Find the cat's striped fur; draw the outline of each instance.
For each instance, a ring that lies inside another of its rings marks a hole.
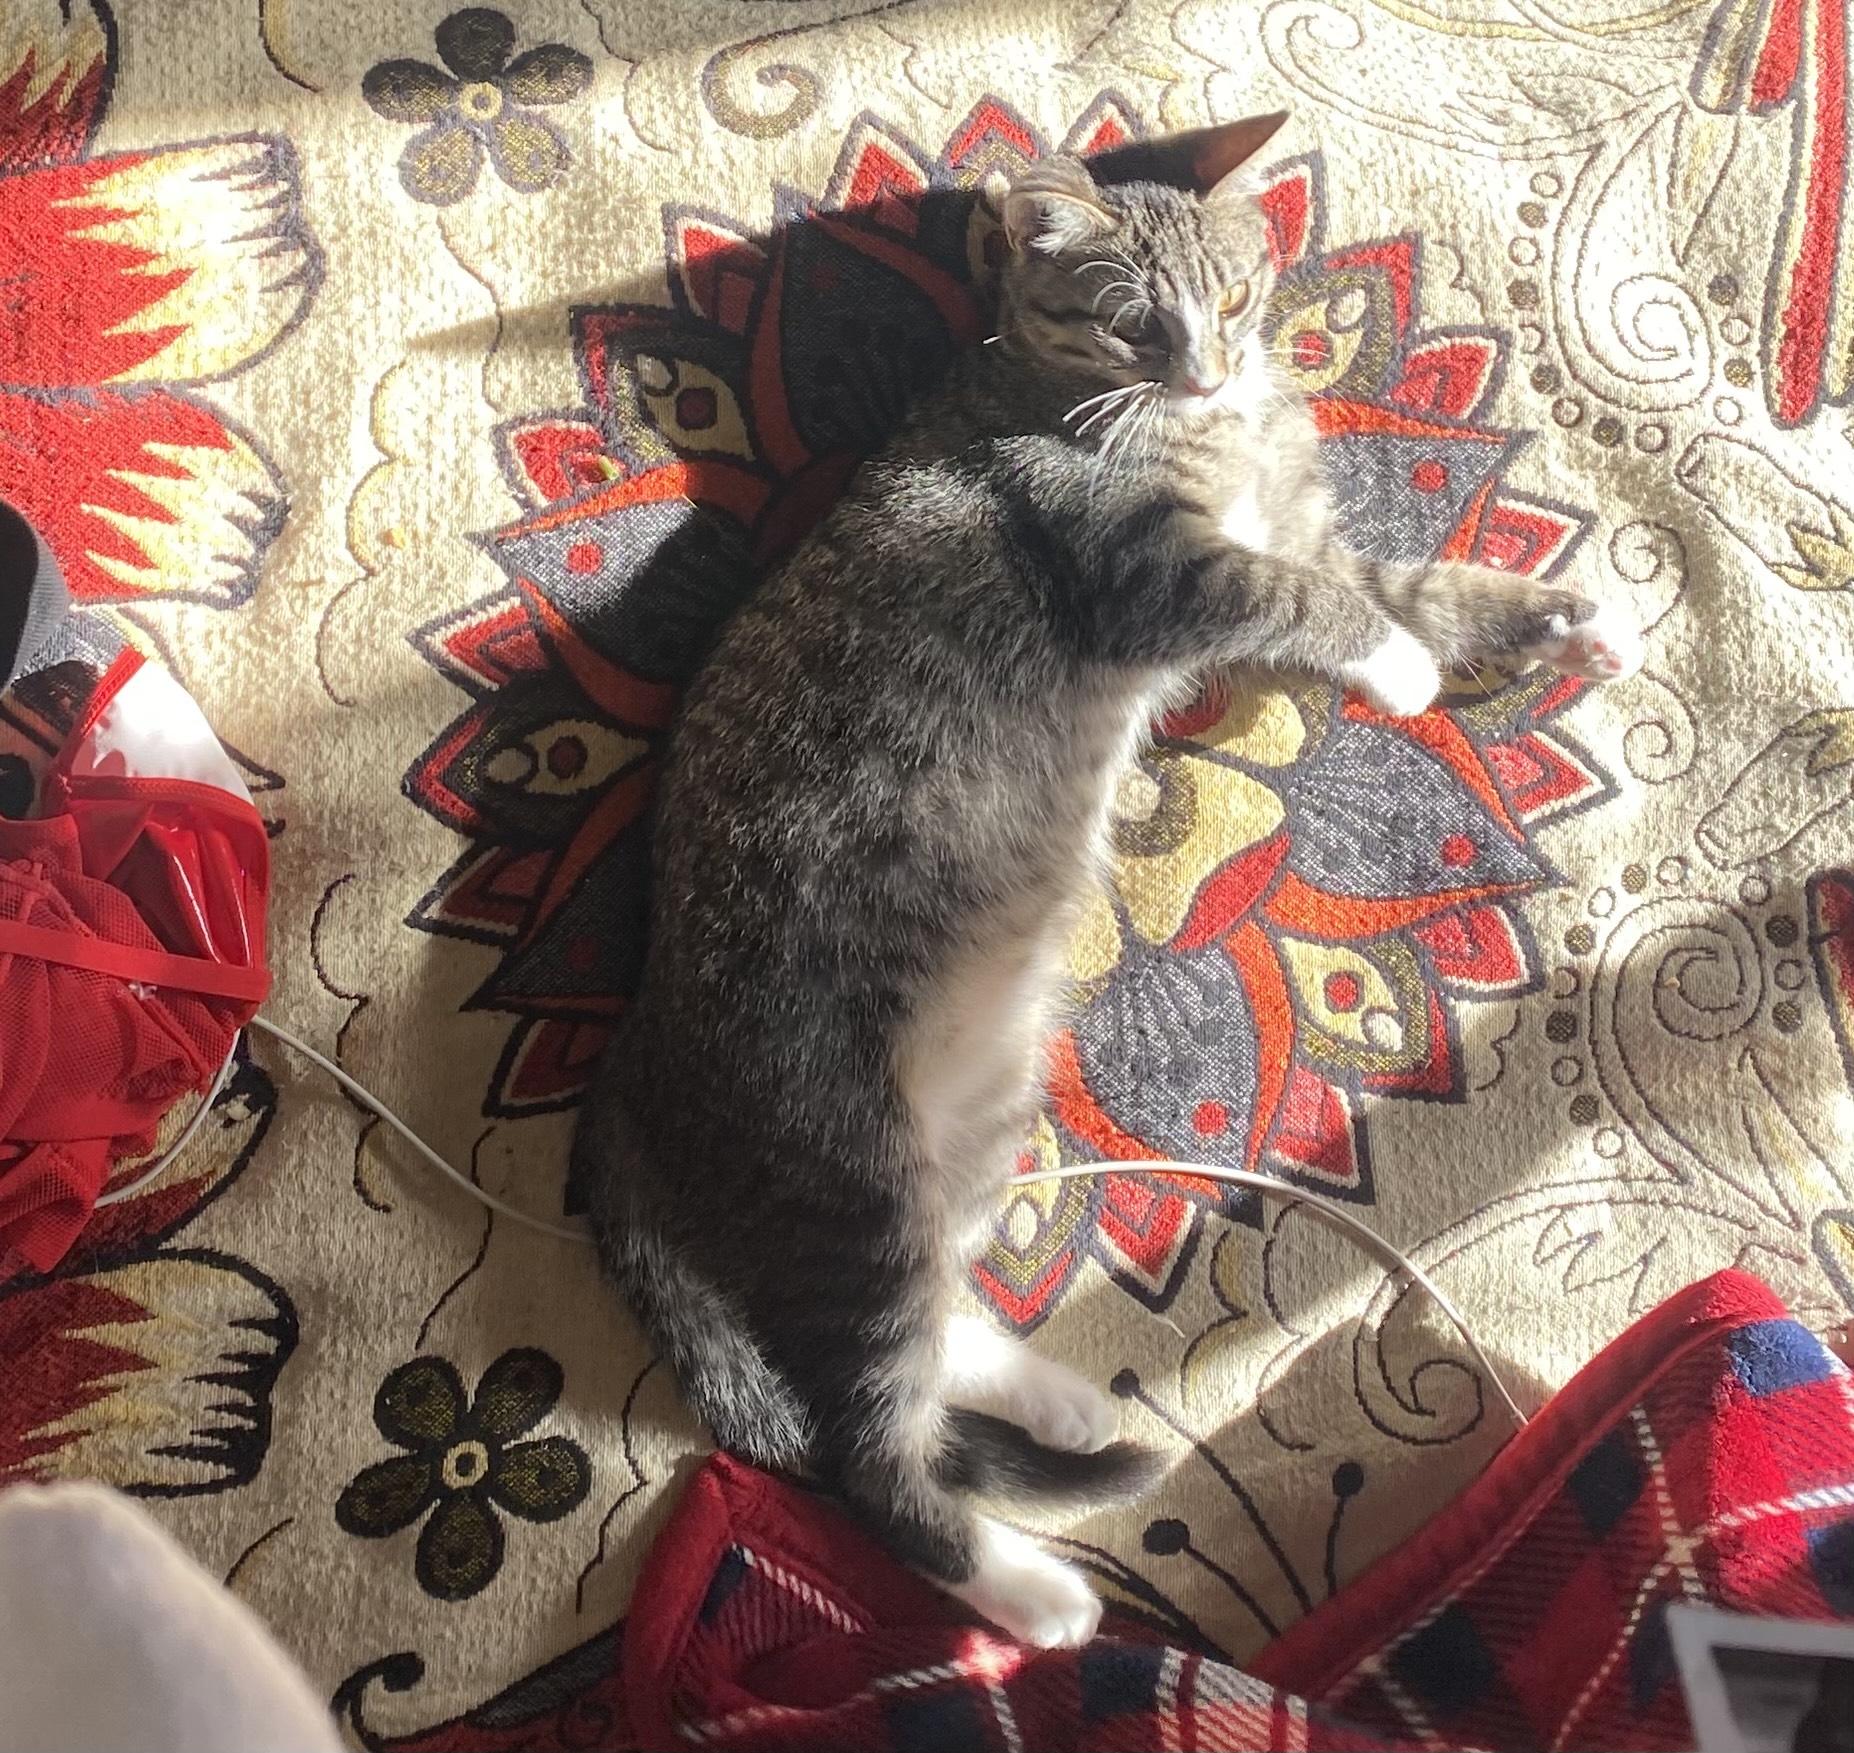
[[[660,799],[651,938],[640,991],[617,1032],[578,1138],[577,1161],[608,1265],[721,1444],[753,1461],[815,1473],[902,1555],[1022,1638],[1074,1643],[1092,1632],[1099,1607],[1079,1576],[970,1507],[972,1496],[1093,1496],[1136,1488],[1151,1472],[1097,1389],[953,1310],[1036,1104],[1043,1037],[1061,988],[1062,949],[1103,848],[1110,795],[1155,710],[1220,666],[1315,671],[1357,687],[1388,711],[1420,712],[1439,688],[1438,665],[1471,653],[1537,651],[1599,671],[1624,649],[1577,592],[1460,566],[1380,567],[1338,549],[1307,410],[1270,375],[1258,330],[1271,279],[1263,220],[1232,168],[1274,130],[1273,118],[1192,137],[1182,158],[1217,174],[1205,197],[1150,179],[1181,159],[1122,160],[1114,183],[1069,160],[1042,165],[995,199],[1007,241],[998,345],[976,348],[729,626],[685,700]]]

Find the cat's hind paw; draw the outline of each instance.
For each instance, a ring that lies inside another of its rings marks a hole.
[[[945,1391],[949,1403],[988,1413],[1018,1425],[1044,1446],[1068,1453],[1091,1454],[1105,1448],[1117,1433],[1118,1417],[1112,1402],[1087,1380],[1064,1365],[1041,1356],[1016,1339],[1000,1335],[980,1318],[960,1315],[949,1320],[945,1341]]]
[[[1003,1416],[1020,1425],[1047,1447],[1065,1452],[1091,1454],[1103,1449],[1117,1434],[1118,1418],[1113,1404],[1091,1383],[1064,1366],[1026,1352],[1026,1366],[1007,1386],[1000,1410]]]
[[[1404,628],[1393,625],[1384,641],[1364,659],[1340,667],[1341,679],[1378,710],[1392,717],[1414,717],[1427,709],[1441,692],[1442,680],[1437,664],[1425,647]]]
[[[1041,1550],[1028,1536],[995,1521],[981,1518],[978,1563],[969,1581],[948,1585],[949,1591],[1021,1642],[1039,1648],[1074,1648],[1088,1642],[1098,1627],[1103,1605],[1079,1572]]]
[[[1566,627],[1562,635],[1530,647],[1525,655],[1548,663],[1563,673],[1594,681],[1623,681],[1640,670],[1645,651],[1640,634],[1611,607],[1599,605],[1588,619]]]

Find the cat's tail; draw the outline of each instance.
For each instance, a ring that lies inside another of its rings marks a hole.
[[[1093,1454],[1063,1453],[1045,1447],[1016,1425],[975,1411],[939,1407],[937,1384],[896,1373],[887,1378],[879,1415],[866,1403],[828,1426],[822,1470],[860,1520],[899,1557],[1017,1638],[1041,1648],[1084,1644],[1098,1626],[1102,1604],[1080,1571],[1041,1549],[1026,1535],[977,1512],[973,1498],[1092,1504],[1140,1490],[1157,1472],[1157,1457],[1130,1443],[1113,1443]]]
[[[754,1464],[775,1471],[796,1471],[806,1465],[813,1443],[810,1420],[787,1383],[754,1344],[723,1291],[702,1276],[655,1232],[640,1213],[632,1212],[633,1221],[599,1225],[601,1249],[608,1270],[668,1362],[688,1405],[711,1429],[718,1446]]]
[[[1042,1444],[1014,1422],[965,1408],[949,1408],[939,1472],[940,1483],[951,1489],[1009,1503],[1034,1503],[1081,1508],[1097,1506],[1140,1495],[1157,1482],[1165,1460],[1159,1452],[1129,1441],[1116,1441],[1089,1453],[1056,1450]]]

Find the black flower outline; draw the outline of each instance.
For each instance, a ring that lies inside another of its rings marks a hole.
[[[517,29],[505,14],[488,8],[469,8],[446,16],[434,33],[435,46],[447,72],[418,60],[400,59],[378,63],[363,76],[362,94],[375,113],[392,122],[426,125],[403,149],[397,162],[401,183],[414,200],[439,206],[457,203],[473,190],[486,152],[502,181],[520,193],[535,193],[557,183],[571,158],[567,142],[555,125],[525,106],[563,104],[582,94],[592,81],[592,64],[586,56],[560,43],[541,44],[512,59]]]
[[[500,1570],[506,1543],[496,1508],[536,1524],[559,1520],[583,1502],[590,1488],[591,1462],[579,1445],[561,1435],[513,1443],[547,1416],[557,1402],[565,1379],[558,1363],[545,1352],[527,1348],[506,1351],[486,1368],[468,1405],[461,1376],[445,1358],[418,1358],[389,1373],[376,1394],[372,1417],[383,1438],[407,1453],[367,1467],[345,1486],[335,1506],[336,1523],[351,1535],[378,1539],[404,1530],[436,1505],[418,1540],[413,1571],[422,1589],[439,1600],[460,1601],[482,1591]]]

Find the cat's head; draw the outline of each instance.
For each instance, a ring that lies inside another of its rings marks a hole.
[[[1070,375],[1097,380],[1104,386],[1152,382],[1156,400],[1177,418],[1196,418],[1265,394],[1259,327],[1273,277],[1266,222],[1242,167],[1286,119],[1278,113],[1131,147],[1089,162],[1062,157],[1043,160],[991,195],[1008,246],[1001,279],[1001,324],[1014,350]]]

